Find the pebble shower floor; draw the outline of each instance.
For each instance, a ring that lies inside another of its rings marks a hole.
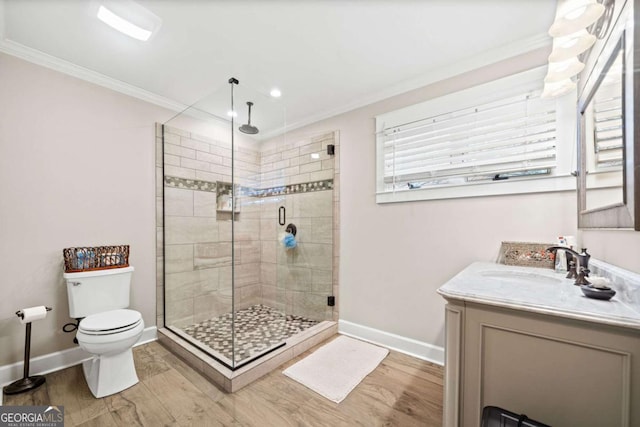
[[[287,315],[280,311],[264,305],[255,305],[236,312],[235,323],[235,355],[233,351],[232,320],[234,315],[230,313],[183,328],[184,332],[221,355],[229,361],[233,358],[237,363],[256,356],[292,336],[320,322],[299,316]]]

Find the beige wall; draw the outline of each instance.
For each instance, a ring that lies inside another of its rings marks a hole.
[[[13,313],[20,308],[47,304],[55,309],[47,318],[33,324],[32,357],[75,346],[72,341],[74,335],[61,332],[62,325],[70,321],[67,298],[62,275],[62,248],[79,245],[131,244],[130,262],[134,269],[131,307],[141,312],[147,325],[155,325],[155,228],[154,123],[171,118],[171,112],[138,100],[0,53],[0,268],[2,275],[0,282],[0,365],[23,360],[24,328]]]
[[[582,244],[594,257],[617,266],[636,272],[640,272],[640,232],[631,230],[585,230],[581,232],[581,238]]]

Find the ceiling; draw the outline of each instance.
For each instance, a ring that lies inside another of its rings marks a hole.
[[[163,20],[160,30],[149,42],[137,41],[115,31],[95,18],[95,0],[0,0],[0,50],[30,59],[164,105],[179,109],[181,105],[192,105],[213,92],[228,94],[228,79],[233,76],[239,79],[241,88],[267,95],[275,85],[283,92],[277,107],[285,110],[288,128],[300,126],[409,90],[486,63],[504,58],[551,42],[545,33],[554,19],[556,0],[345,0],[137,0]],[[267,123],[261,128],[272,132],[278,124]],[[255,115],[260,110],[256,102]]]

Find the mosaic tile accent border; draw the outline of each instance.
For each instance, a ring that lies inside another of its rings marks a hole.
[[[272,196],[294,194],[320,191],[333,190],[333,179],[326,179],[328,180],[315,181],[261,189],[254,189],[247,187],[240,187],[239,191],[240,195],[244,195],[254,197],[268,197]],[[169,176],[164,176],[164,182],[165,186],[169,187],[212,192],[216,192],[218,183],[213,182]],[[220,183],[230,187],[230,185],[225,183]]]
[[[329,190],[333,190],[333,179],[294,184],[263,189],[256,189],[246,195],[257,197],[268,197],[272,196],[292,194],[312,192]]]
[[[500,252],[498,259],[498,263],[507,265],[524,266],[544,268],[549,268],[553,269],[555,265],[554,262],[555,256],[552,252],[547,252],[546,248],[554,245],[550,243],[507,242],[502,242]]]
[[[192,190],[215,192],[217,187],[217,182],[212,182],[200,180],[182,178],[170,176],[165,175],[164,180],[165,186],[170,187]]]

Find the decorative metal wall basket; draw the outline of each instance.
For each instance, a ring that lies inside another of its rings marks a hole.
[[[86,247],[75,247],[63,249],[63,254],[65,266],[65,272],[77,272],[106,269],[128,267],[129,265],[129,245],[118,245],[114,246]]]

